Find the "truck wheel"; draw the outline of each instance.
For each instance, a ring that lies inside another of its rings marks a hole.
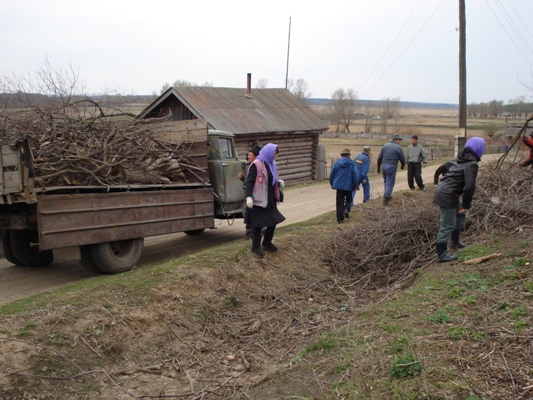
[[[184,231],[185,234],[192,236],[198,235],[204,232],[205,230],[205,228],[200,228],[202,229],[198,229],[192,230]]]
[[[100,272],[108,274],[115,274],[131,270],[137,263],[141,256],[143,248],[143,238],[139,238],[137,239],[133,239],[99,244],[91,245],[88,249],[92,260],[95,266]]]
[[[22,266],[22,264],[14,255],[12,251],[11,246],[10,232],[6,230],[2,231],[2,242],[3,248],[4,258],[11,263],[18,266]]]
[[[87,270],[94,273],[100,273],[100,271],[97,267],[92,259],[92,257],[90,251],[90,246],[84,245],[86,246],[80,246],[80,255],[81,257],[80,262],[83,267]]]
[[[28,266],[46,266],[53,262],[53,252],[50,250],[41,251],[36,247],[31,247],[30,244],[38,241],[37,232],[36,230],[13,230],[10,234],[10,239],[11,249],[15,259],[19,261],[21,265]]]

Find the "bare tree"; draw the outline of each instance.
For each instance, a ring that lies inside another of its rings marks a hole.
[[[380,122],[383,133],[387,133],[387,129],[391,120],[393,120],[398,126],[399,118],[399,98],[384,98],[380,103]]]
[[[341,124],[343,119],[345,102],[347,96],[345,89],[341,87],[333,92],[331,104],[330,109],[330,121],[336,125],[335,132],[339,133]]]
[[[370,101],[367,101],[365,105],[365,129],[364,129],[366,133],[370,133],[372,130],[376,109],[374,103]]]
[[[311,92],[309,90],[309,85],[305,80],[300,78],[295,82],[291,79],[289,79],[287,88],[294,96],[303,101],[306,102],[306,99],[310,97],[311,96]]]
[[[353,88],[345,89],[341,87],[332,94],[331,111],[330,110],[331,121],[336,124],[336,132],[339,132],[341,124],[344,132],[349,133],[352,124],[359,106],[357,93]]]
[[[256,84],[256,88],[258,88],[263,89],[268,87],[268,80],[266,79],[259,79]]]

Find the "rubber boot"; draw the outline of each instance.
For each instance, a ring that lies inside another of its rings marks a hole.
[[[251,251],[260,259],[264,258],[264,254],[261,249],[260,242],[261,244],[261,236],[256,234],[255,230],[252,239],[252,247]]]
[[[464,243],[460,242],[460,229],[456,229],[452,232],[451,239],[451,249],[455,250],[460,249],[467,247],[468,246]]]
[[[436,249],[438,257],[438,262],[441,263],[454,261],[458,259],[458,257],[456,256],[451,256],[447,254],[447,250],[448,244],[446,243],[438,243],[437,241],[436,245]]]
[[[265,232],[263,242],[262,244],[264,248],[271,252],[275,252],[279,249],[272,243],[272,241],[274,234],[275,227],[267,227],[266,231]]]

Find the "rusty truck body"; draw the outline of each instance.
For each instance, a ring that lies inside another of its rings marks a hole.
[[[215,219],[242,218],[245,198],[242,182],[237,175],[245,169],[245,161],[239,160],[234,147],[233,133],[209,131],[206,122],[202,120],[176,122],[175,131],[180,140],[190,141],[189,149],[194,153],[197,167],[196,180],[187,183],[165,184],[133,184],[110,186],[70,186],[36,187],[31,148],[27,140],[0,142],[0,184],[1,188],[0,205],[0,225],[5,259],[14,264],[24,266],[43,266],[53,262],[54,250],[73,247],[79,248],[79,256],[82,265],[90,271],[104,273],[118,273],[129,270],[136,265],[140,258],[145,237],[180,232],[195,235],[215,227]]]

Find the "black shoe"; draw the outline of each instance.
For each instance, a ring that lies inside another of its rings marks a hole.
[[[344,217],[348,219],[350,217],[349,212],[350,211],[344,211],[343,216],[344,214]]]
[[[337,221],[339,224],[344,223],[344,220],[337,220]]]
[[[263,248],[264,248],[273,253],[278,251],[277,245],[276,247],[272,242],[268,243],[263,242]]]
[[[264,258],[264,254],[261,249],[262,248],[257,247],[253,247],[252,250],[252,254],[253,252],[255,256],[260,259]]]

